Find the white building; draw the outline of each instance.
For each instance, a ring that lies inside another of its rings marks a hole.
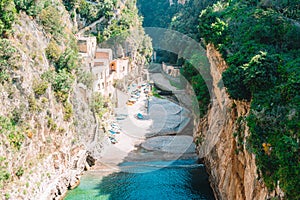
[[[89,69],[92,67],[93,63],[93,59],[95,52],[97,44],[96,37],[78,37],[77,39],[77,43],[80,57],[81,57],[83,61],[86,65],[85,67],[88,69]]]
[[[127,58],[119,58],[121,59],[116,59],[111,62],[110,65],[110,70],[113,75],[115,79],[121,79],[128,75],[129,71],[129,59]]]
[[[113,60],[112,54],[112,50],[103,48],[97,48],[97,44],[96,37],[78,37],[77,39],[79,54],[85,64],[85,69],[91,72],[94,76],[93,89],[94,92],[100,92],[104,96],[111,96],[114,91],[113,83],[115,79],[121,79],[128,75],[129,71],[129,58],[122,58]]]
[[[95,52],[94,59],[94,63],[92,68],[92,72],[95,76],[94,87],[94,91],[100,92],[103,96],[111,96],[114,90],[113,85],[113,79],[111,78],[110,71],[110,63],[112,59],[112,50],[110,49],[105,49],[97,48]]]

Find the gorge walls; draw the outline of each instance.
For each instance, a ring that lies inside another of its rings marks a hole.
[[[267,190],[257,173],[257,169],[255,163],[255,156],[247,151],[246,139],[249,134],[248,128],[244,119],[248,114],[251,104],[247,102],[231,100],[226,93],[225,89],[222,85],[222,73],[227,67],[219,52],[215,49],[213,45],[207,45],[207,56],[211,65],[211,75],[213,80],[212,89],[212,104],[206,116],[200,122],[195,137],[201,143],[198,147],[199,156],[204,158],[205,163],[210,176],[210,181],[215,193],[216,199],[244,199],[248,200],[253,199],[265,199],[269,196]]]

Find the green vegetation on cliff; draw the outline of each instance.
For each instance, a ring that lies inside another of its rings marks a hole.
[[[99,23],[87,31],[87,35],[94,34],[102,41],[110,39],[118,35],[123,39],[114,41],[120,43],[122,54],[128,56],[133,69],[137,65],[143,65],[151,54],[151,43],[150,38],[146,36],[141,25],[143,20],[138,16],[134,0],[123,1],[115,0],[73,0],[69,1],[51,0],[0,0],[0,144],[0,195],[6,199],[36,199],[46,185],[61,176],[62,168],[66,173],[70,167],[74,170],[72,158],[76,160],[73,149],[82,149],[90,140],[91,127],[95,125],[93,110],[100,122],[112,106],[107,99],[103,99],[100,94],[92,94],[92,87],[94,80],[93,74],[80,66],[87,64],[81,62],[78,55],[77,42],[75,35],[78,31],[76,25],[80,29],[104,17],[103,23]],[[130,48],[130,54],[126,50],[125,46]],[[63,180],[66,190],[68,183]],[[60,194],[62,188],[57,188]],[[113,44],[107,48],[114,48]],[[79,171],[81,166],[76,166]]]
[[[74,35],[69,29],[71,25],[68,20],[68,15],[60,1],[28,0],[19,1],[7,0],[0,0],[0,88],[1,94],[0,133],[0,184],[1,196],[7,199],[25,198],[28,189],[33,196],[37,193],[40,184],[36,183],[30,178],[39,179],[39,171],[34,168],[38,165],[43,165],[44,158],[52,153],[50,149],[57,148],[60,144],[54,138],[70,139],[63,135],[71,131],[72,123],[74,119],[73,105],[71,103],[72,87],[74,86],[75,74],[78,67],[77,46]],[[67,145],[71,145],[71,140],[63,142]],[[27,182],[20,181],[26,177]],[[56,112],[52,112],[56,108]],[[70,136],[75,137],[75,134]]]
[[[263,1],[232,0],[234,1],[221,1],[205,9],[200,15],[199,32],[206,42],[212,42],[222,54],[229,67],[223,74],[223,81],[231,98],[241,100],[251,101],[251,112],[247,119],[251,134],[247,141],[248,150],[256,155],[257,166],[268,188],[272,191],[278,183],[288,199],[299,199],[300,177],[300,151],[299,147],[300,127],[300,58],[300,0],[279,2]]]
[[[144,26],[170,28],[185,34],[198,41],[204,37],[204,44],[213,43],[217,49],[221,52],[229,67],[223,74],[223,81],[231,98],[239,100],[251,101],[251,111],[246,120],[252,134],[247,139],[247,150],[255,154],[259,172],[269,189],[273,190],[278,184],[284,192],[287,199],[300,199],[298,188],[300,188],[300,152],[299,148],[300,126],[300,56],[300,0],[288,1],[243,0],[204,1],[188,0],[183,6],[174,1],[173,5],[169,5],[169,1],[159,0],[139,0],[138,3],[141,13],[144,17]],[[203,79],[192,65],[183,59],[172,53],[158,52],[164,62],[171,62],[184,65],[181,72],[192,85],[194,89],[200,104],[200,109],[205,109],[209,102],[209,96],[205,89],[205,83]],[[200,57],[195,54],[194,58]]]
[[[86,23],[89,24],[95,21],[101,17],[104,16],[108,18],[113,16],[113,12],[117,5],[118,0],[88,0],[90,1],[82,0],[63,0],[63,2],[67,10],[71,12],[71,17],[74,17],[76,12],[82,19],[86,20]]]
[[[11,31],[12,25],[14,22],[15,18],[16,10],[13,0],[1,0],[0,3],[0,14],[1,12],[0,19],[0,35],[6,37]]]
[[[200,39],[197,28],[198,24],[198,19],[197,17],[202,10],[216,1],[203,0],[205,1],[192,0],[186,1],[185,4],[181,4],[174,0],[171,6],[169,1],[161,0],[138,0],[137,3],[141,14],[144,18],[143,27],[155,27],[168,28],[186,35],[200,43]],[[182,66],[181,73],[193,88],[197,98],[199,105],[200,116],[203,116],[207,111],[210,101],[208,89],[206,85],[207,80],[203,79],[209,76],[204,77],[197,69],[199,66],[192,65],[195,63],[202,65],[206,62],[201,59],[202,55],[189,55],[191,59],[188,60],[177,55],[180,52],[168,52],[160,49],[156,49],[158,60],[158,62],[165,62],[180,65]],[[166,38],[164,42],[173,40],[170,38]],[[178,47],[183,49],[186,47]]]

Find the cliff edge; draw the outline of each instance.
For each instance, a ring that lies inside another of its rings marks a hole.
[[[250,102],[231,100],[222,85],[222,73],[227,67],[226,63],[219,52],[210,43],[207,47],[207,54],[210,64],[211,75],[213,79],[212,90],[212,104],[207,114],[199,123],[198,129],[195,134],[195,138],[199,140],[201,144],[197,147],[200,158],[204,157],[204,161],[210,176],[210,181],[217,199],[243,199],[247,200],[256,199],[267,199],[269,195],[268,191],[263,182],[259,177],[257,173],[257,168],[255,162],[255,156],[247,151],[245,139],[249,134],[249,130],[244,119],[248,115],[250,108]]]

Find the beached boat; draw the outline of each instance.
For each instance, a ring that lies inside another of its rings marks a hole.
[[[112,144],[116,144],[117,142],[117,140],[115,138],[111,137],[109,137],[109,139]]]
[[[117,132],[112,130],[109,130],[110,133],[114,135],[115,134],[117,134]]]
[[[136,118],[141,120],[145,118],[144,117],[141,113],[138,113],[136,116]]]

